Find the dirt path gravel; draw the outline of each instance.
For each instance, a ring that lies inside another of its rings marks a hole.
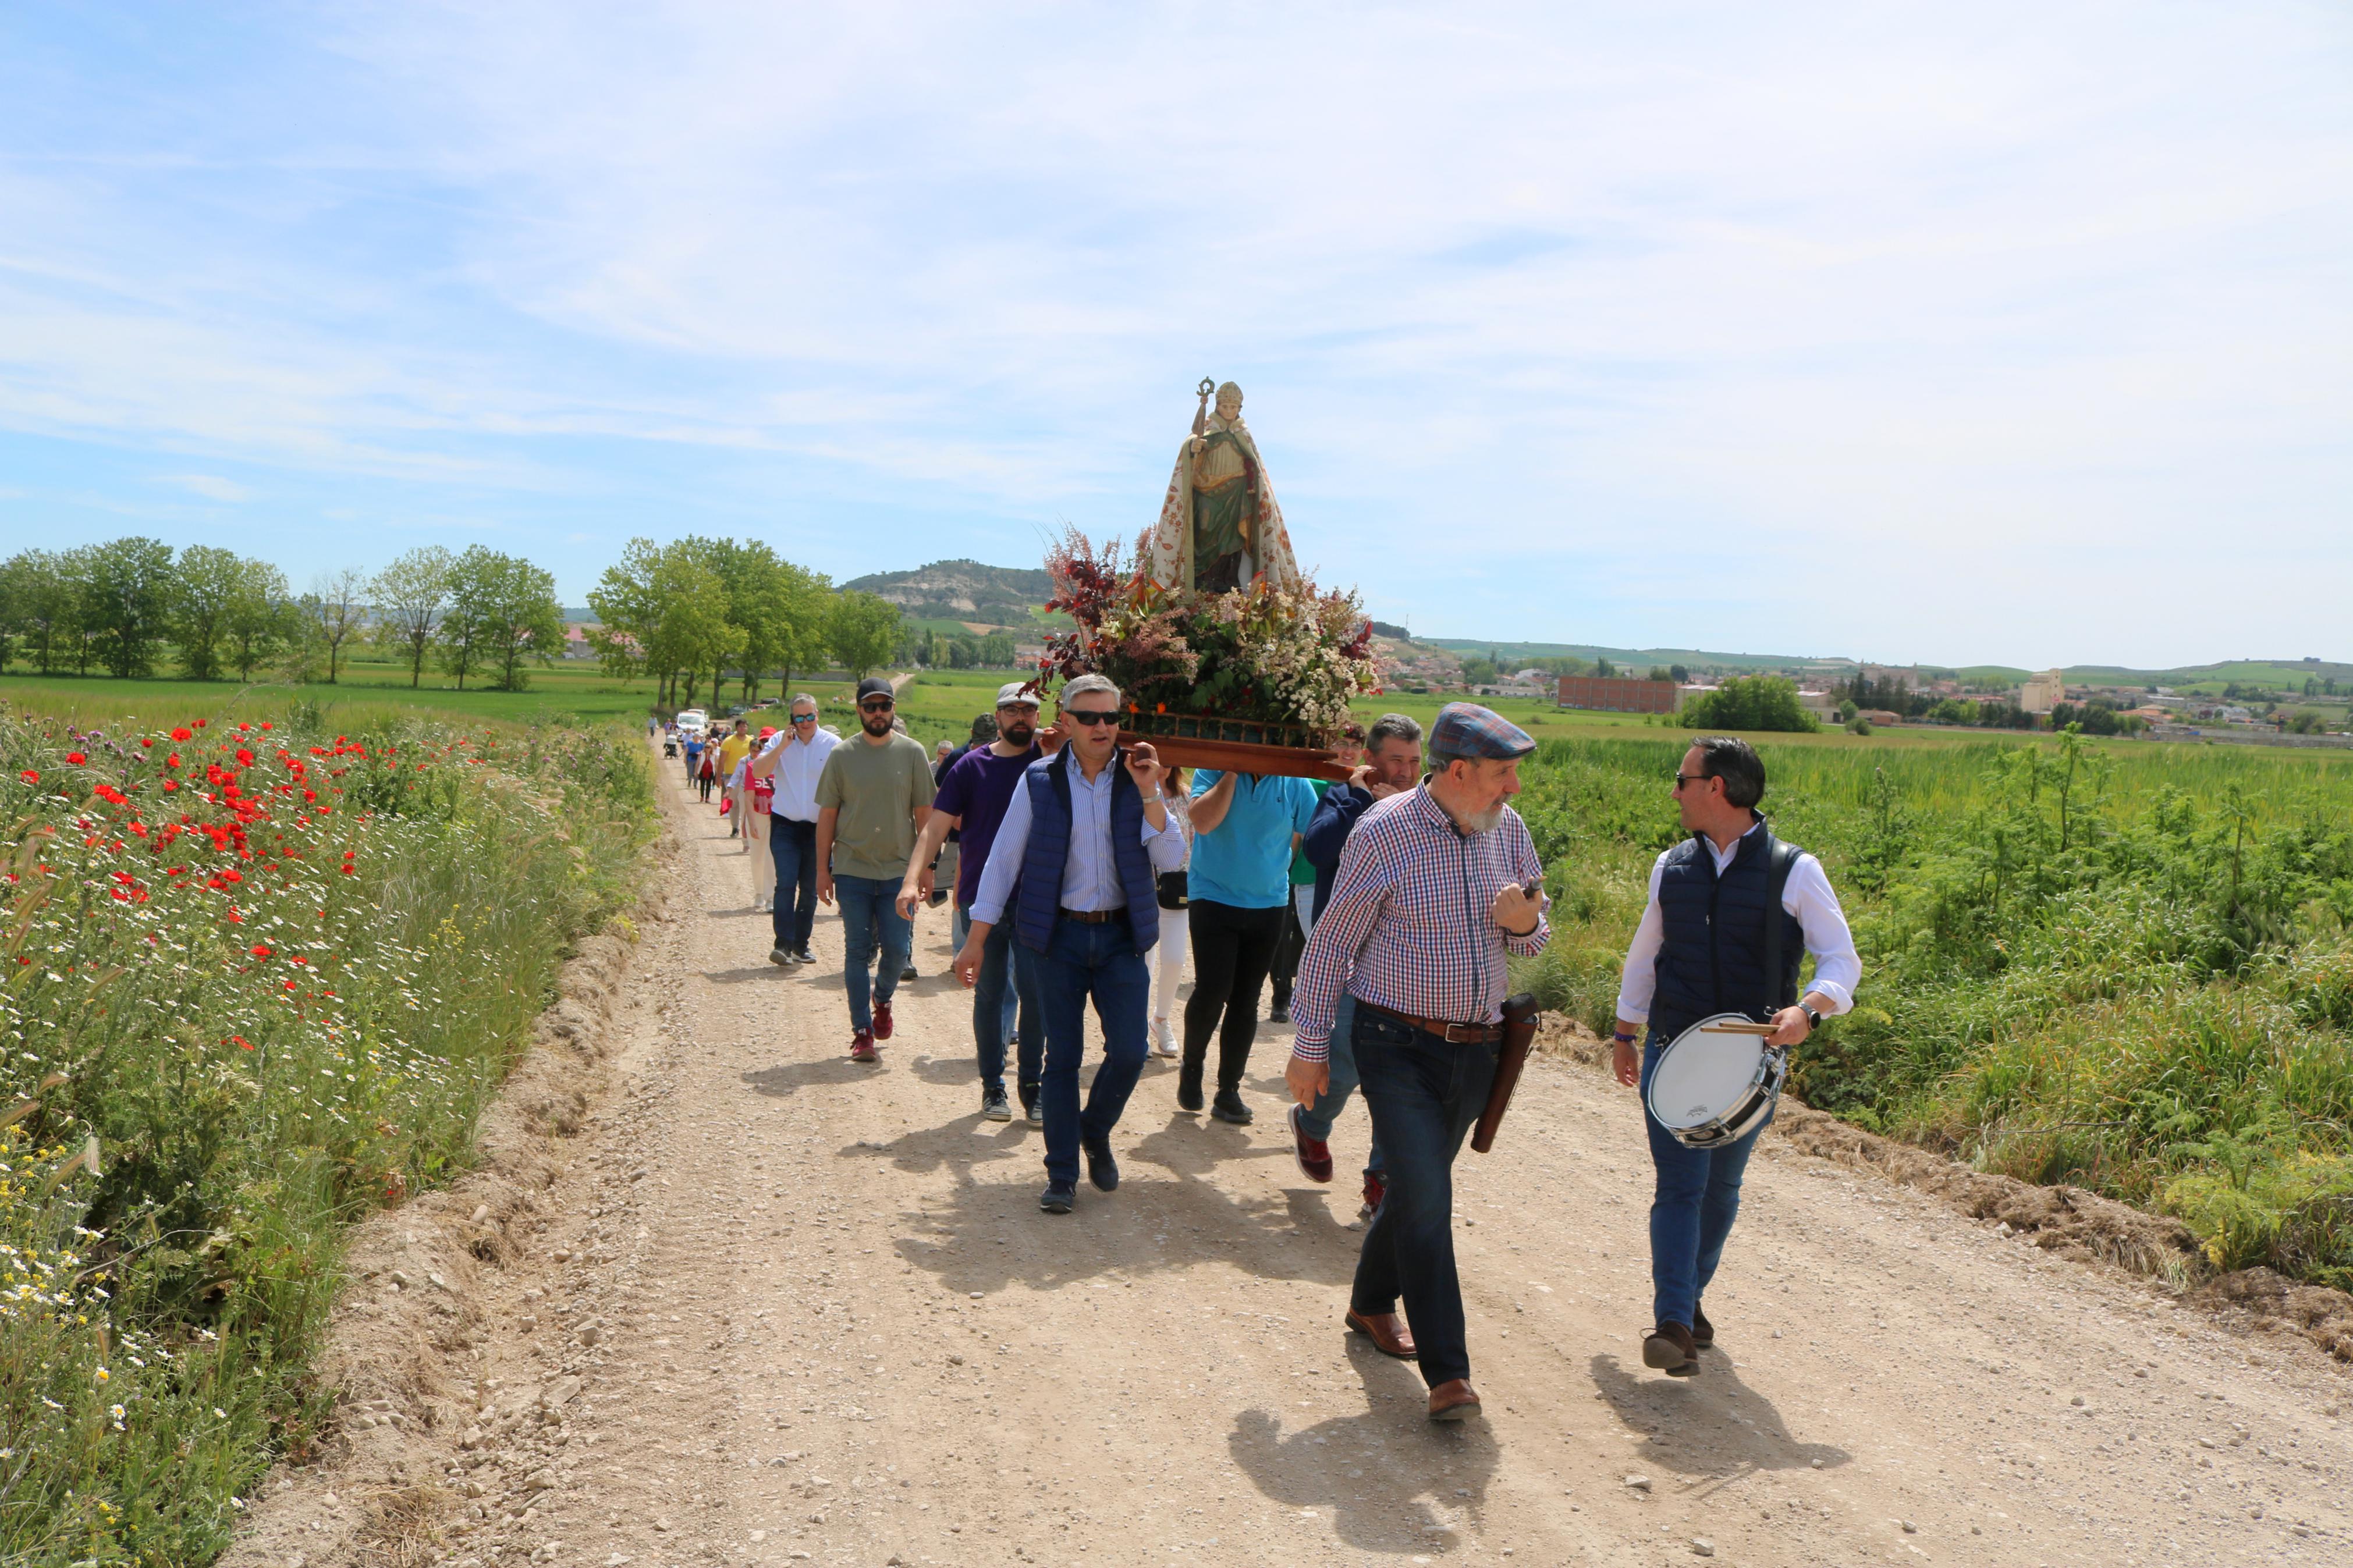
[[[1483,1422],[1436,1429],[1422,1417],[1419,1378],[1342,1333],[1366,1122],[1353,1109],[1335,1138],[1343,1182],[1318,1188],[1291,1161],[1280,1123],[1281,1032],[1265,1027],[1247,1091],[1261,1121],[1242,1131],[1175,1110],[1173,1068],[1149,1068],[1115,1142],[1125,1181],[1060,1219],[1040,1215],[1038,1132],[978,1120],[965,994],[950,977],[945,912],[922,914],[913,984],[879,1069],[849,1064],[836,920],[818,921],[814,972],[769,966],[766,916],[749,912],[751,868],[717,818],[670,788],[680,842],[669,909],[637,954],[617,1020],[621,1091],[591,1116],[536,1210],[548,1223],[501,1267],[480,1269],[472,1340],[448,1362],[439,1542],[416,1557],[462,1563],[1216,1564],[1512,1561],[1537,1563],[1941,1562],[1992,1563],[2348,1563],[2346,1376],[2296,1341],[2237,1333],[2117,1270],[2053,1259],[1919,1194],[1766,1141],[1712,1309],[1722,1348],[1687,1382],[1644,1372],[1647,1167],[1634,1100],[1595,1070],[1535,1063],[1496,1154],[1461,1162],[1459,1237]],[[307,1561],[383,1561],[329,1549]]]

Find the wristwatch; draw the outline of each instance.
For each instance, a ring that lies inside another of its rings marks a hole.
[[[1800,1004],[1800,1010],[1804,1012],[1809,1021],[1810,1032],[1820,1028],[1822,1022],[1822,1015],[1810,1007]]]

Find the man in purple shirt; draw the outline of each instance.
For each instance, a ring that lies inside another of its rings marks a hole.
[[[933,863],[951,828],[957,832],[960,851],[954,894],[953,941],[959,952],[965,943],[981,876],[1009,802],[1027,767],[1041,754],[1036,741],[1039,699],[1018,680],[1000,688],[996,709],[997,740],[955,758],[940,784],[932,811],[913,853],[898,902],[902,914],[912,919],[914,906],[933,892]],[[984,1119],[1008,1121],[1011,1114],[1003,1081],[1008,1036],[1018,1038],[1017,1084],[1028,1121],[1042,1125],[1038,1087],[1042,1076],[1043,1030],[1035,978],[1013,937],[1014,922],[1005,920],[990,930],[975,990],[973,1019]]]

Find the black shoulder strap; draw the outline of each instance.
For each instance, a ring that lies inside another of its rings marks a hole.
[[[1777,1008],[1792,1005],[1797,998],[1782,994],[1784,931],[1787,917],[1782,902],[1788,881],[1801,851],[1774,837],[1767,828],[1765,852],[1767,858],[1765,951],[1765,972]]]

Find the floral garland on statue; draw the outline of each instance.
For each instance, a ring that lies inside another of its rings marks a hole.
[[[1131,566],[1115,540],[1098,548],[1073,529],[1045,560],[1056,591],[1046,607],[1071,615],[1076,627],[1050,636],[1034,687],[1091,672],[1104,674],[1123,688],[1131,712],[1215,714],[1219,718],[1299,725],[1327,742],[1349,721],[1351,698],[1380,693],[1382,679],[1369,624],[1355,594],[1321,593],[1303,576],[1294,587],[1271,588],[1262,580],[1242,589],[1212,595],[1163,586],[1142,569],[1146,552],[1140,542]]]

